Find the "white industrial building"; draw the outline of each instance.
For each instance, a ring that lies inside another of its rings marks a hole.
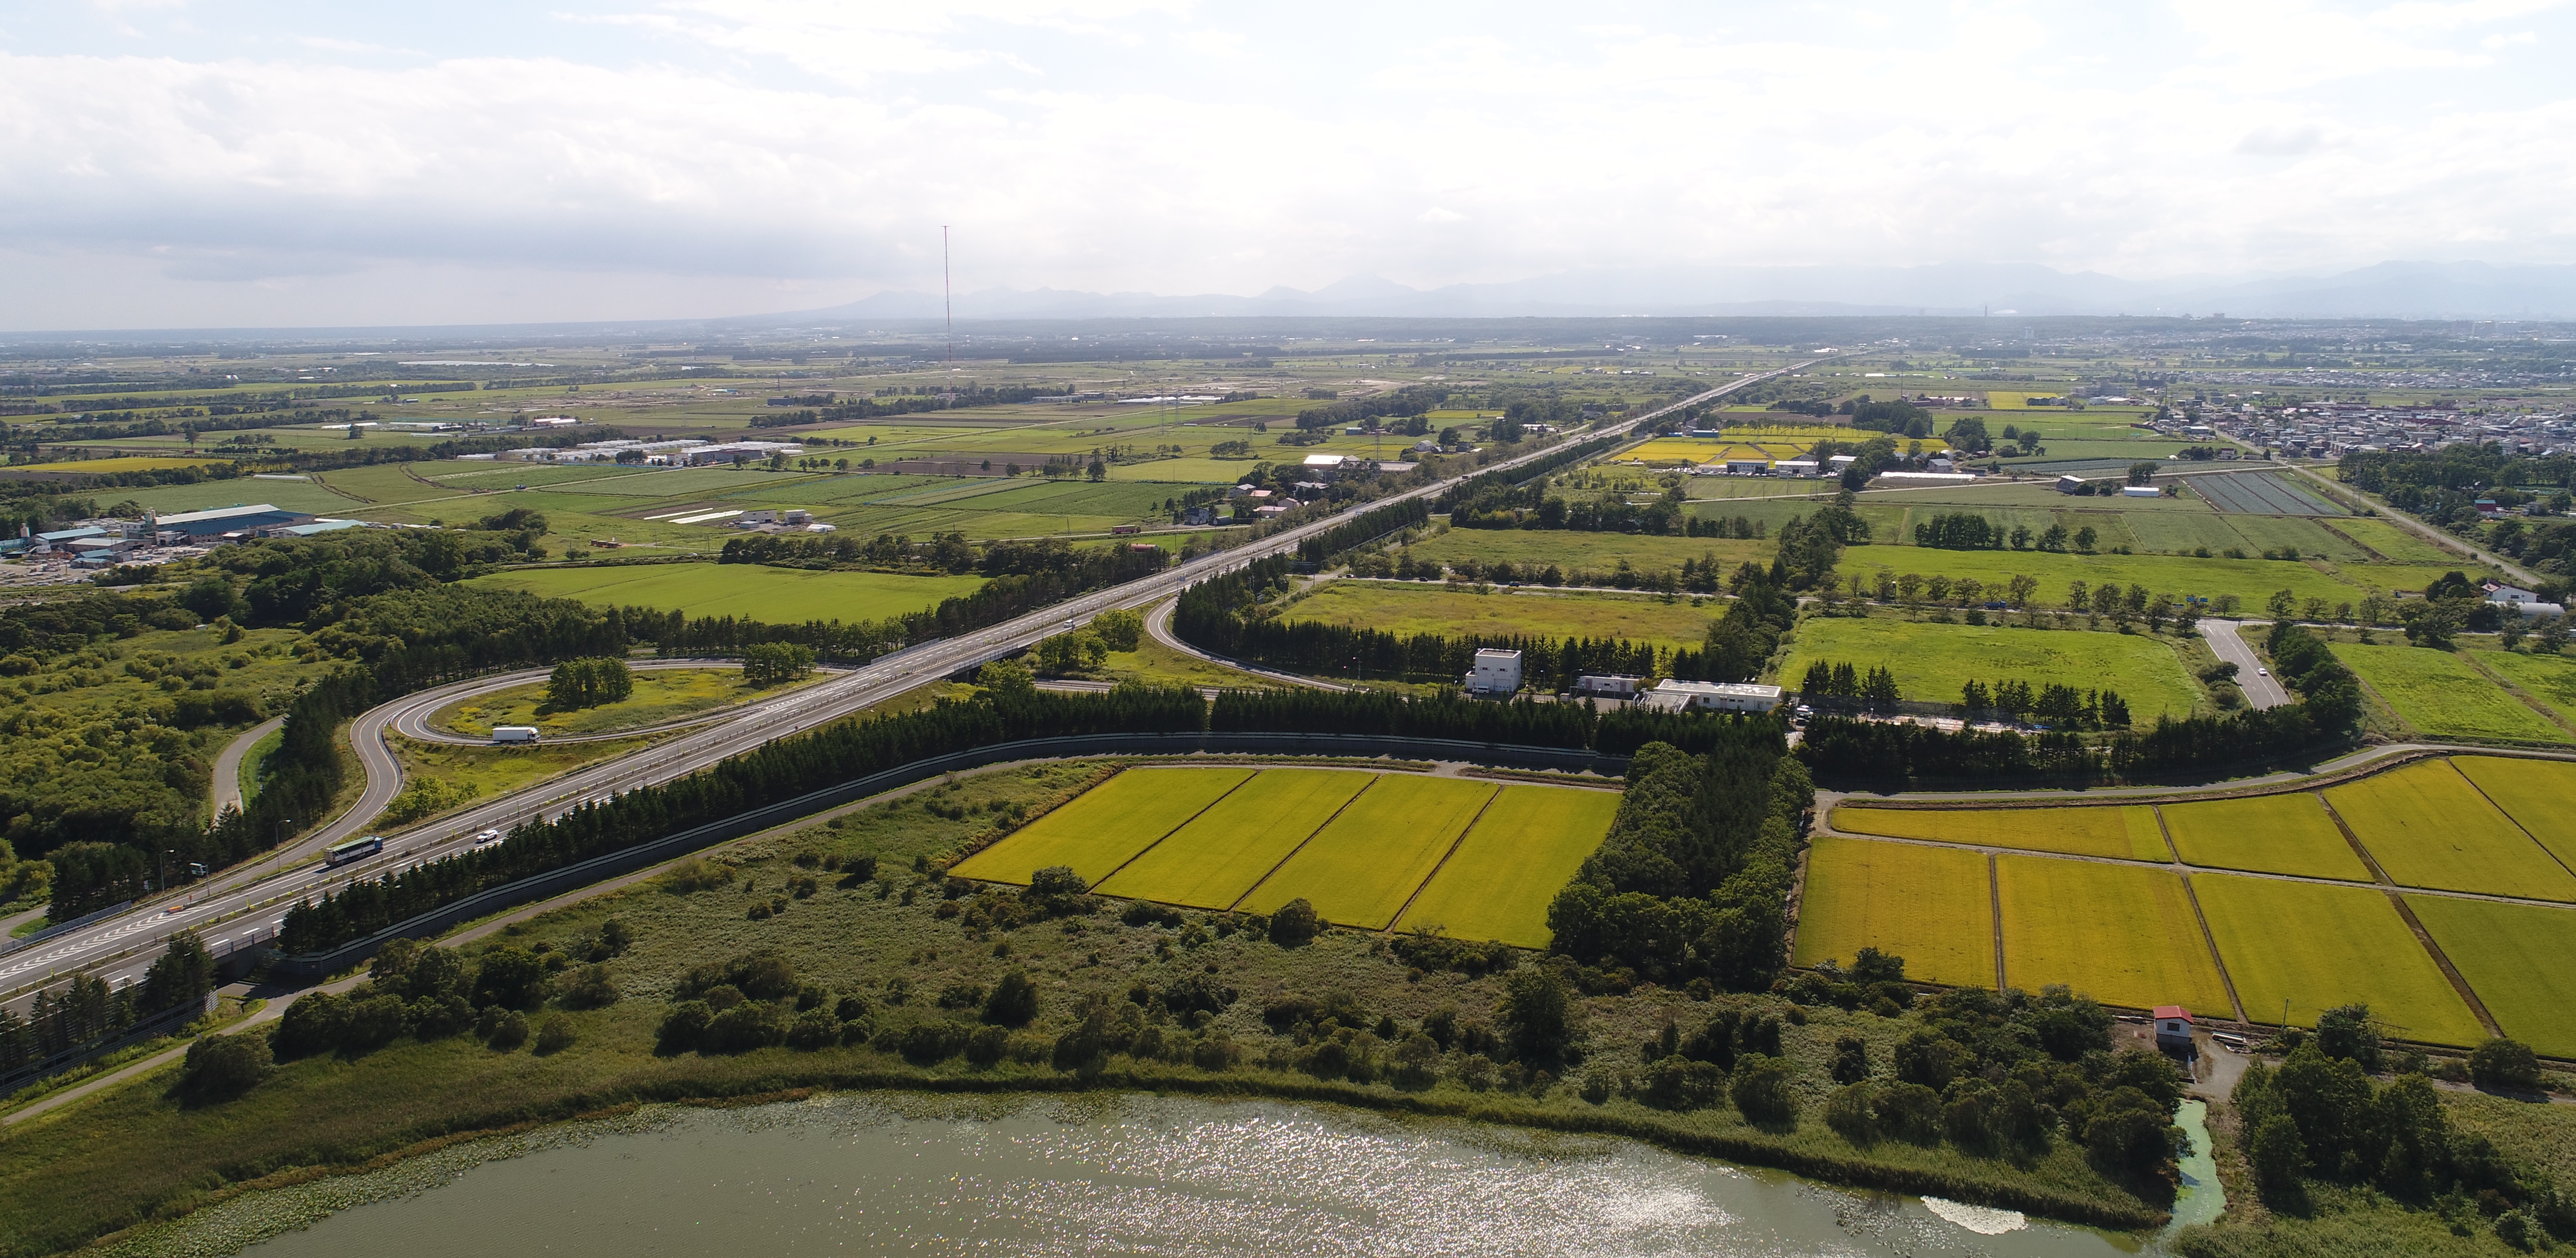
[[[1473,668],[1464,679],[1465,688],[1472,694],[1508,696],[1517,693],[1522,683],[1522,652],[1514,650],[1479,649],[1475,655]]]
[[[1642,705],[1651,710],[1676,711],[1694,710],[1705,711],[1769,712],[1777,708],[1783,700],[1783,689],[1777,686],[1745,683],[1717,683],[1666,679],[1642,697]]]

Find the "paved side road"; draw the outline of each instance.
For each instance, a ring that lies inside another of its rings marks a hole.
[[[2202,619],[2197,622],[2198,630],[2220,660],[2237,664],[2236,683],[2244,692],[2251,706],[2257,709],[2268,709],[2290,703],[2291,696],[2277,677],[2262,675],[2263,666],[2251,647],[2239,634],[2240,627],[2268,626],[2269,622],[2240,622],[2217,619]]]
[[[240,772],[244,758],[256,743],[282,727],[284,717],[280,716],[261,723],[244,732],[223,749],[213,767],[212,814],[218,817],[228,808],[242,807],[243,798],[240,786]]]

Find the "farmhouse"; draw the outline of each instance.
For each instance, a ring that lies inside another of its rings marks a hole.
[[[2055,485],[2056,491],[2062,494],[2073,495],[2081,493],[2084,482],[2083,478],[2069,474],[2064,474],[2057,478]]]
[[[1782,701],[1783,689],[1777,686],[1741,683],[1715,683],[1666,679],[1642,697],[1643,705],[1651,710],[1674,711],[1694,710],[1767,712],[1776,709]]]

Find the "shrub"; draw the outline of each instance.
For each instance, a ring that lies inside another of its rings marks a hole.
[[[841,1037],[842,1025],[831,1013],[818,1007],[802,1013],[788,1029],[785,1040],[790,1047],[806,1051],[818,1050],[838,1042]]]
[[[493,1050],[506,1052],[514,1050],[529,1040],[530,1032],[527,1020],[523,1014],[516,1010],[508,1010],[496,1023],[488,1043]]]
[[[1730,1089],[1731,1100],[1748,1121],[1761,1125],[1785,1125],[1795,1121],[1797,1102],[1790,1080],[1790,1067],[1782,1059],[1762,1054],[1748,1054],[1736,1065]]]
[[[2472,1081],[2482,1089],[2529,1092],[2542,1090],[2542,1080],[2535,1053],[2528,1046],[2509,1039],[2491,1039],[2477,1046],[2469,1056],[2469,1071]]]
[[[1552,1064],[1561,1059],[1576,1035],[1567,991],[1554,972],[1543,967],[1516,968],[1507,983],[1506,994],[1498,1013],[1515,1053],[1532,1064]]]
[[[540,1025],[535,1037],[535,1052],[539,1055],[550,1055],[571,1046],[576,1041],[576,1033],[572,1020],[563,1014],[549,1014]]]
[[[1877,1139],[1877,1127],[1873,1110],[1874,1088],[1866,1082],[1850,1082],[1828,1096],[1824,1116],[1827,1126],[1855,1145],[1867,1147]]]
[[[969,1064],[979,1068],[987,1068],[999,1063],[1007,1052],[1010,1032],[1002,1025],[986,1025],[968,1035],[964,1049],[964,1055]]]
[[[1269,927],[1269,937],[1273,943],[1286,947],[1302,946],[1312,940],[1326,925],[1317,914],[1309,901],[1301,897],[1283,906],[1272,915]]]
[[[473,985],[474,1001],[479,1006],[497,1006],[516,1009],[528,1007],[543,997],[548,978],[542,959],[529,950],[514,944],[505,944],[485,952],[480,960]]]
[[[699,1047],[703,1036],[715,1013],[707,1002],[692,999],[676,1004],[666,1013],[657,1031],[656,1053],[662,1055],[671,1055],[691,1051]]]
[[[1727,1081],[1726,1073],[1709,1063],[1689,1060],[1676,1056],[1666,1056],[1648,1067],[1641,1096],[1645,1103],[1660,1108],[1681,1111],[1702,1108],[1718,1103]]]
[[[2306,1164],[2307,1154],[2295,1120],[2286,1113],[2275,1113],[2260,1122],[2250,1140],[2249,1159],[2259,1188],[2266,1201],[2285,1205],[2300,1189],[2300,1177]]]
[[[1038,1014],[1039,994],[1037,987],[1022,971],[1015,969],[1002,976],[983,1005],[982,1020],[995,1027],[1021,1027],[1026,1025]]]
[[[212,1101],[237,1096],[262,1082],[272,1070],[274,1060],[268,1036],[258,1034],[204,1035],[190,1045],[184,1060],[181,1089],[193,1098]]]
[[[616,1003],[620,998],[620,993],[604,965],[590,964],[575,970],[564,979],[560,987],[559,998],[567,1007],[579,1009],[604,1007]]]
[[[700,1051],[707,1053],[741,1053],[783,1042],[794,1017],[786,1008],[766,1002],[748,1000],[714,1016],[707,1025],[700,1041]]]
[[[921,1065],[930,1065],[959,1054],[965,1047],[969,1037],[967,1029],[955,1023],[940,1021],[917,1024],[899,1034],[895,1047],[908,1060]]]
[[[1907,1142],[1927,1146],[1937,1144],[1941,1138],[1942,1108],[1939,1095],[1931,1089],[1915,1083],[1900,1082],[1878,1086],[1875,1097],[1874,1116],[1878,1128],[1882,1133]]]
[[[1044,898],[1078,896],[1088,892],[1088,884],[1068,866],[1055,866],[1037,870],[1032,875],[1028,890],[1029,895]]]
[[[1869,1078],[1871,1070],[1867,1055],[1866,1042],[1859,1037],[1841,1036],[1835,1041],[1835,1054],[1831,1069],[1832,1078],[1838,1083],[1847,1085],[1859,1083]]]

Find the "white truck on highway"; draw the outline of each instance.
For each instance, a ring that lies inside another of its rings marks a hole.
[[[539,741],[540,731],[536,726],[495,726],[491,734],[491,741],[495,744],[532,743]]]

